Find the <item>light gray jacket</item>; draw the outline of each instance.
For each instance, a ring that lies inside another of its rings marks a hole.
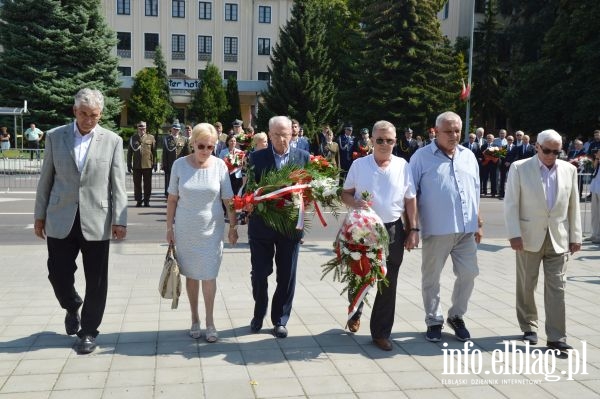
[[[96,127],[82,171],[78,172],[74,148],[74,122],[51,130],[47,134],[43,164],[36,195],[34,218],[45,220],[45,228],[47,236],[60,239],[65,238],[72,229],[77,210],[79,209],[82,233],[86,240],[94,241],[111,239],[111,225],[127,225],[127,197],[125,185],[125,166],[122,139],[115,133],[99,126]]]

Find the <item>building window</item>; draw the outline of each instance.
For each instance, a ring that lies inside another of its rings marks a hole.
[[[149,59],[153,59],[155,55],[155,50],[156,48],[159,44],[159,35],[155,33],[145,33],[144,36],[144,58]]]
[[[172,37],[172,59],[175,60],[184,60],[185,58],[185,35],[173,34]]]
[[[230,3],[226,3],[225,6],[225,20],[228,21],[237,21],[238,19],[238,4]]]
[[[123,76],[131,76],[131,71],[132,71],[131,67],[118,66],[117,69],[120,75]]]
[[[213,3],[200,1],[199,4],[199,19],[210,20],[212,19],[212,4]]]
[[[475,0],[475,13],[485,13],[486,6],[487,0]]]
[[[172,0],[172,17],[177,18],[185,18],[185,0]]]
[[[231,71],[225,70],[223,74],[224,79],[227,80],[231,77],[235,78],[237,81],[237,71]]]
[[[447,1],[444,5],[444,6],[442,10],[442,14],[441,19],[444,20],[448,19],[449,15],[449,1]]]
[[[212,36],[198,36],[198,61],[211,61],[212,57]]]
[[[258,55],[270,55],[270,47],[271,49],[270,43],[270,39],[268,38],[258,38]]]
[[[117,32],[117,55],[122,58],[131,58],[131,32]]]
[[[238,38],[232,37],[224,37],[224,62],[237,62],[238,50]]]
[[[179,68],[172,68],[171,71],[171,75],[180,76],[185,76],[185,69]]]
[[[158,16],[158,0],[145,0],[145,15],[148,16]]]
[[[270,24],[271,22],[271,7],[269,6],[259,6],[259,23],[265,23]]]
[[[117,14],[120,15],[130,15],[130,0],[117,0]]]
[[[199,69],[197,72],[197,77],[200,81],[201,80],[204,78],[206,71],[205,69]]]
[[[263,81],[270,81],[270,76],[269,72],[258,72],[258,80]]]

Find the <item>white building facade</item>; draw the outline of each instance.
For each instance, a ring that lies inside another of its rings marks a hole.
[[[208,62],[217,66],[223,75],[223,80],[233,75],[237,78],[243,119],[247,125],[255,113],[260,92],[266,88],[269,79],[268,68],[272,51],[278,39],[279,29],[284,26],[290,17],[293,0],[102,0],[104,15],[109,26],[117,32],[118,44],[114,51],[118,58],[122,81],[120,93],[122,99],[127,100],[136,73],[146,67],[152,67],[156,46],[160,44],[170,77],[171,95],[182,121],[186,120],[185,107],[190,101],[192,91],[196,89]],[[125,108],[120,118],[122,126],[127,124],[127,111]],[[222,121],[226,128],[231,121]]]

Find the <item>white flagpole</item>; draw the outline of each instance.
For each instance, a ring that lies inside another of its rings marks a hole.
[[[474,35],[475,17],[475,6],[476,0],[473,0],[472,17],[471,23],[470,42],[469,54],[468,69],[468,73],[467,88],[471,88],[472,74],[473,52]],[[469,136],[470,122],[470,98],[471,96],[469,91],[469,95],[467,98],[465,124],[465,138]]]

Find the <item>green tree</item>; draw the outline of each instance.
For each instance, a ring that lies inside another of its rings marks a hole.
[[[213,64],[208,64],[198,90],[195,91],[191,102],[188,107],[190,118],[195,121],[213,123],[218,120],[228,108],[227,100],[222,78],[219,69]]]
[[[22,0],[18,1],[4,1],[0,9],[0,44],[4,50],[0,54],[0,97],[5,104],[22,104],[26,99],[31,113],[30,118],[43,128],[65,123],[72,120],[73,95],[81,88],[88,87],[102,91],[105,97],[105,106],[102,123],[111,125],[113,119],[120,111],[121,104],[118,95],[119,83],[117,69],[117,60],[113,53],[116,42],[115,33],[108,28],[102,13],[99,0]]]
[[[600,3],[592,0],[581,0],[576,2],[562,1],[558,3],[555,22],[545,34],[540,58],[534,62],[526,63],[515,78],[512,94],[512,109],[514,116],[520,127],[530,130],[534,133],[546,128],[550,127],[570,136],[586,134],[599,127],[598,96],[600,89],[600,77],[597,66],[600,62],[600,38],[594,25],[600,16]]]
[[[164,96],[164,91],[157,68],[144,68],[136,74],[128,103],[128,109],[130,113],[130,117],[137,121],[143,120],[147,122],[147,130],[149,133],[156,134],[160,133],[160,128],[167,118],[171,116],[170,111],[170,107],[169,98]]]
[[[435,118],[440,112],[456,109],[461,85],[461,72],[454,51],[447,40],[442,37],[437,14],[443,2],[436,0],[412,0],[402,1],[360,0],[362,13],[361,20],[366,36],[361,63],[364,79],[362,83],[361,94],[363,101],[362,115],[364,119],[371,122],[380,119],[386,119],[400,127],[410,126],[419,133],[423,132],[434,123]]]
[[[331,71],[331,61],[326,44],[326,32],[325,25],[319,13],[319,2],[315,0],[303,0],[294,2],[291,12],[291,18],[279,33],[279,40],[273,51],[270,68],[271,82],[267,92],[263,93],[266,108],[272,113],[280,115],[287,115],[300,121],[304,128],[307,136],[312,137],[323,121],[329,121],[336,111],[335,99],[336,92]]]
[[[506,126],[497,126],[498,123],[505,124],[498,121],[500,115],[503,115],[505,110],[503,98],[507,83],[507,76],[505,68],[499,61],[500,48],[499,44],[502,37],[497,17],[498,13],[498,5],[496,0],[487,0],[484,20],[478,24],[478,36],[474,43],[475,47],[473,57],[473,85],[474,89],[471,96],[475,123],[479,126],[483,126],[488,131],[493,131],[497,128],[502,128]]]
[[[227,125],[236,119],[242,119],[241,114],[241,110],[237,80],[234,76],[230,76],[227,81],[226,94],[227,101],[228,107],[227,111],[223,113],[220,119]]]
[[[168,100],[165,111],[165,120],[169,121],[175,118],[176,114],[173,105],[170,95],[169,82],[167,70],[166,62],[163,55],[162,49],[160,45],[158,45],[155,50],[154,62],[157,72],[158,82],[163,92],[163,96]]]

